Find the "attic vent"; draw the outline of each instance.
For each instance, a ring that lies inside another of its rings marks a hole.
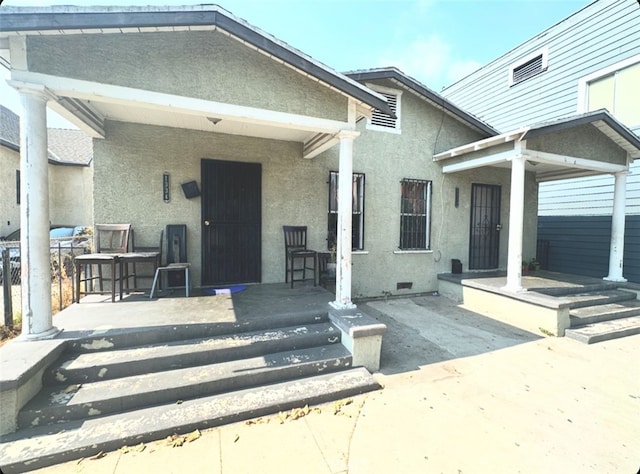
[[[371,120],[371,124],[375,126],[385,127],[395,129],[397,124],[397,118],[393,118],[380,111],[375,109],[372,114]],[[390,108],[397,117],[397,112],[398,96],[393,94],[380,93],[385,97]]]
[[[510,68],[510,85],[515,85],[547,70],[547,50],[545,49],[523,59],[524,60],[514,65]]]

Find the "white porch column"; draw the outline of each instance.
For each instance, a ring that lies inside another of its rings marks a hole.
[[[614,174],[615,178],[611,237],[609,266],[609,274],[604,280],[619,282],[623,282],[627,281],[623,276],[624,243],[625,227],[626,187],[627,177],[629,171],[619,172]]]
[[[46,105],[47,101],[46,91],[19,89],[22,108],[20,120],[21,130],[20,148],[21,192],[21,261],[22,333],[20,337],[24,339],[41,339],[55,336],[60,331],[52,325],[51,288],[51,276],[49,242],[49,198]]]
[[[522,155],[511,159],[511,181],[510,202],[509,225],[508,248],[507,279],[505,289],[512,291],[524,291],[522,284],[522,259],[523,237],[524,211],[525,158]]]
[[[336,254],[337,255],[335,301],[330,304],[337,309],[348,309],[356,307],[351,300],[351,283],[352,279],[351,268],[352,238],[352,205],[353,143],[354,139],[358,136],[360,132],[343,130],[338,135],[340,140],[339,163],[338,196],[337,237],[337,245]]]

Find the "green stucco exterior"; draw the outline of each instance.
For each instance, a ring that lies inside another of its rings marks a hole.
[[[200,31],[196,32],[165,32],[130,34],[43,36],[27,37],[28,66],[30,71],[83,80],[258,108],[343,121],[347,120],[347,98],[260,53],[217,31]]]
[[[626,166],[627,164],[627,152],[623,149],[615,144],[612,140],[592,124],[587,124],[582,126],[548,135],[544,135],[527,140],[527,148],[540,151],[562,155],[584,158],[607,163]]]
[[[339,171],[339,145],[333,147],[313,159],[303,159],[303,143],[113,121],[106,119],[104,139],[94,139],[93,219],[95,223],[132,223],[138,246],[156,245],[159,234],[169,224],[187,224],[187,260],[192,263],[192,280],[195,286],[202,284],[202,197],[186,199],[180,185],[194,179],[202,188],[201,161],[207,159],[260,163],[262,171],[261,283],[284,282],[283,225],[306,225],[309,229],[309,248],[326,251],[328,184],[329,171]],[[441,163],[433,162],[433,155],[486,137],[410,90],[402,89],[399,133],[369,129],[365,119],[356,124],[360,134],[353,146],[353,171],[365,174],[364,250],[353,254],[352,298],[430,292],[438,289],[437,273],[451,271],[451,258],[461,259],[464,270],[468,270],[471,187],[475,183],[501,186],[501,231],[499,268],[506,268],[510,183],[509,168],[485,168],[443,175]],[[242,44],[218,31],[28,37],[27,44],[29,70],[42,73],[321,118],[347,121],[348,102],[344,95]],[[432,190],[430,250],[415,252],[399,252],[401,179],[431,180]],[[535,257],[537,187],[533,175],[527,174],[524,254],[527,259]],[[170,202],[163,201],[162,176],[166,171],[170,176]],[[400,90],[393,81],[380,81],[377,85]],[[396,289],[399,282],[411,283],[411,289]],[[459,207],[454,206],[455,189],[459,189]]]

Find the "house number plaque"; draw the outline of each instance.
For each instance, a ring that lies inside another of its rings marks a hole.
[[[170,173],[167,172],[163,173],[163,199],[166,204],[170,201],[170,181],[169,174]]]

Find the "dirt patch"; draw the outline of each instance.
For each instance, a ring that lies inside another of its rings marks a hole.
[[[19,335],[20,335],[21,331],[21,325],[17,324],[13,328],[9,328],[6,326],[0,326],[0,346],[4,345],[5,343]]]

